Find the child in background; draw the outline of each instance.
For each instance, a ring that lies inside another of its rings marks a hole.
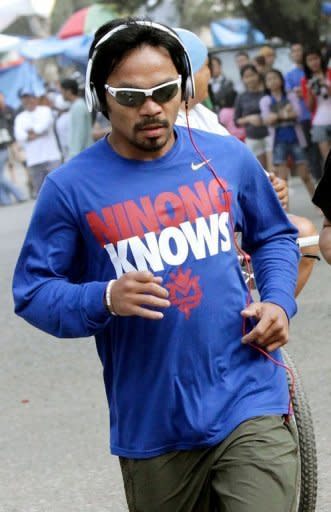
[[[229,92],[226,96],[225,101],[225,105],[220,111],[218,115],[219,122],[228,130],[230,134],[236,137],[240,140],[244,142],[246,135],[245,129],[236,125],[234,121],[234,113],[235,111],[234,106],[237,95],[236,91],[234,90]]]

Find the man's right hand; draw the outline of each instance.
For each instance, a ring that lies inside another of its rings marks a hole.
[[[261,118],[259,114],[252,114],[245,117],[246,122],[256,127],[261,126],[262,123]]]
[[[167,289],[161,286],[162,281],[162,277],[155,277],[150,271],[140,271],[138,272],[129,272],[123,275],[113,283],[111,291],[111,302],[113,312],[120,316],[139,316],[147,319],[158,320],[162,319],[164,315],[159,309],[168,308],[171,302],[167,299],[169,294]]]

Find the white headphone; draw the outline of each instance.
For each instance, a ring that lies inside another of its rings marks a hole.
[[[85,96],[87,107],[89,112],[96,111],[103,111],[95,88],[93,82],[91,82],[91,77],[94,60],[98,52],[98,48],[115,34],[120,31],[131,27],[131,24],[121,24],[108,32],[98,41],[88,62],[86,71],[85,92]],[[184,100],[187,101],[195,96],[194,80],[191,60],[183,43],[177,34],[162,24],[156,23],[150,21],[136,20],[134,24],[154,28],[164,32],[173,37],[181,46],[184,52],[184,63],[187,73],[187,78],[184,93]]]

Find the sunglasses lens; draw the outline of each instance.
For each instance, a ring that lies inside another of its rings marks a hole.
[[[118,91],[115,98],[118,103],[124,106],[133,107],[141,106],[144,103],[145,99],[145,95],[143,92],[135,91],[130,92],[128,91]]]
[[[121,105],[128,107],[138,107],[142,105],[145,101],[147,97],[145,92],[141,91],[131,90],[117,90],[115,97],[116,101]],[[161,104],[171,100],[171,99],[175,97],[179,89],[178,83],[173,83],[171,84],[165,84],[164,86],[160,86],[153,91],[152,97],[154,101]]]
[[[152,97],[156,102],[160,103],[164,103],[171,100],[171,99],[175,97],[177,93],[179,88],[177,83],[173,84],[170,84],[163,87],[161,87],[153,92]]]

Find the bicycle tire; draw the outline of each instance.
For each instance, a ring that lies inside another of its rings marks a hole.
[[[292,370],[295,380],[295,387],[292,399],[292,404],[295,423],[297,432],[299,448],[299,484],[298,495],[297,512],[315,512],[316,508],[318,480],[317,456],[315,435],[314,430],[312,416],[309,404],[300,375],[292,358],[283,347],[282,352],[284,363]],[[290,378],[288,374],[288,380],[290,386]]]

